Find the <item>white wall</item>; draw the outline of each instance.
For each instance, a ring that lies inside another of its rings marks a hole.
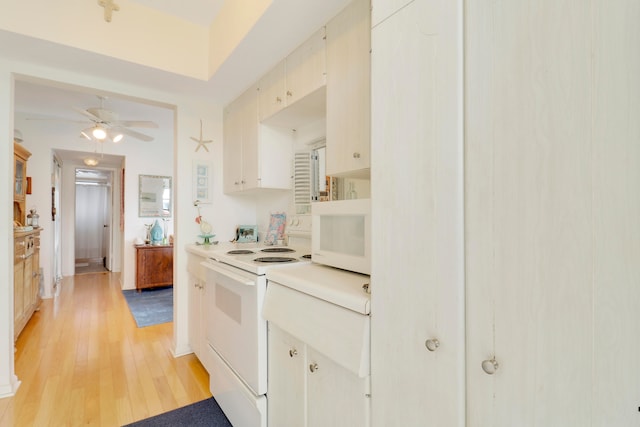
[[[202,100],[184,98],[179,94],[161,92],[64,70],[37,66],[0,59],[0,127],[3,131],[0,140],[0,150],[6,154],[0,157],[5,175],[5,185],[0,187],[0,205],[5,206],[0,211],[0,231],[7,236],[11,235],[10,223],[12,200],[11,184],[12,179],[13,127],[13,73],[106,91],[175,106],[173,135],[168,135],[158,144],[164,144],[164,153],[174,153],[173,158],[166,164],[158,153],[149,154],[148,150],[136,150],[132,147],[117,149],[134,151],[113,153],[127,155],[127,179],[124,186],[128,189],[137,189],[137,174],[142,173],[172,175],[175,192],[173,229],[175,237],[174,278],[175,289],[174,306],[174,353],[179,355],[190,351],[187,339],[187,288],[186,257],[183,248],[185,244],[193,241],[198,233],[191,190],[192,163],[194,159],[207,159],[213,163],[215,175],[213,203],[202,209],[203,215],[209,216],[215,230],[220,230],[220,238],[231,238],[239,217],[243,221],[255,221],[255,203],[250,200],[231,198],[222,195],[221,169],[222,115],[220,107]],[[38,189],[26,203],[42,206],[41,222],[43,226],[41,263],[46,271],[46,285],[51,293],[53,262],[53,248],[51,218],[44,213],[50,206],[51,147],[77,150],[73,140],[55,136],[43,140],[38,133],[23,126],[22,130],[25,135],[25,145],[34,154],[27,168],[35,183],[48,182],[46,193]],[[13,290],[12,286],[2,286],[0,290],[0,301],[8,302],[0,310],[3,320],[0,325],[0,396],[10,394],[15,387],[13,371],[13,329],[12,308]],[[126,211],[123,277],[125,285],[132,283],[133,267],[127,265],[134,253],[130,243],[141,233],[141,225],[146,221],[137,217],[137,191],[128,191],[124,203],[136,209]],[[215,140],[209,147],[212,152],[194,152],[195,144],[189,137],[199,135],[201,117],[203,121],[204,138]],[[2,283],[13,284],[13,271],[9,255],[0,258],[0,269],[6,276]],[[0,244],[3,254],[13,254],[11,239],[5,239]]]

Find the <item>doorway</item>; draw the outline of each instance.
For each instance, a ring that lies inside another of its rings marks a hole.
[[[111,248],[112,244],[111,227],[113,191],[112,193],[113,171],[85,168],[77,168],[75,174],[75,251],[75,274],[90,273],[105,271],[111,271]]]

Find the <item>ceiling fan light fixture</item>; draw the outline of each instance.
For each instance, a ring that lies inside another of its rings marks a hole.
[[[88,157],[83,160],[84,164],[88,166],[97,166],[99,163],[98,159],[92,157]]]
[[[121,133],[117,133],[112,137],[112,141],[115,143],[116,143],[120,142],[123,138],[123,134]]]
[[[99,140],[103,140],[105,139],[107,135],[106,131],[102,127],[98,125],[92,130],[92,134],[95,138]]]

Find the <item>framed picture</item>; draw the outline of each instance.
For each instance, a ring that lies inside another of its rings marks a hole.
[[[257,225],[240,225],[237,229],[236,241],[240,243],[255,242],[257,241],[257,235],[258,237],[257,229]]]
[[[193,196],[194,200],[199,200],[200,204],[212,203],[213,178],[213,169],[211,163],[198,160],[193,161]]]

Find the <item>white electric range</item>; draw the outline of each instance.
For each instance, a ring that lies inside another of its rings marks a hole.
[[[304,247],[272,246],[242,243],[238,244],[224,244],[211,249],[208,260],[201,264],[207,269],[207,290],[205,296],[209,310],[207,314],[206,339],[213,352],[213,368],[210,374],[210,389],[216,400],[233,425],[253,427],[267,427],[267,324],[262,314],[263,304],[267,286],[266,273],[270,270],[311,263],[310,250]]]

